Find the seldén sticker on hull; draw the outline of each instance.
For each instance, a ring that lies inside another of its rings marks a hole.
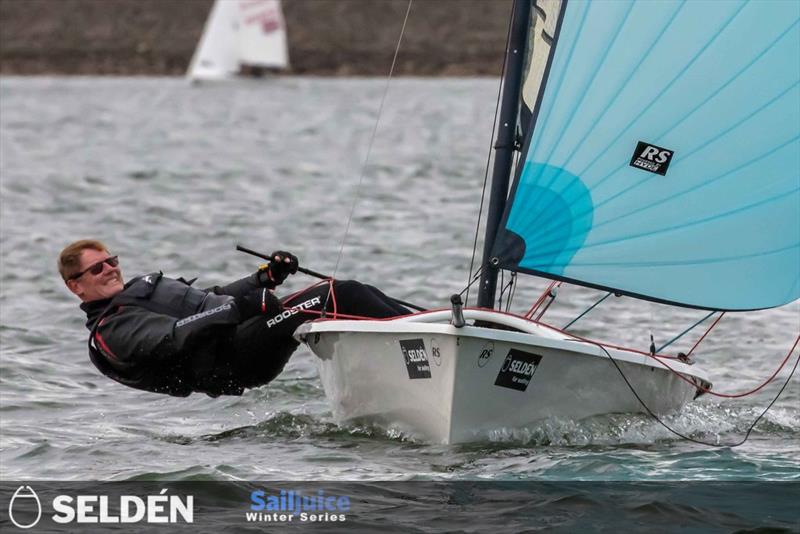
[[[430,365],[423,339],[411,339],[409,340],[399,340],[400,347],[403,355],[409,378],[410,379],[431,378]]]
[[[495,385],[520,391],[526,391],[535,373],[542,358],[540,355],[525,352],[515,349],[510,349],[496,378]]]

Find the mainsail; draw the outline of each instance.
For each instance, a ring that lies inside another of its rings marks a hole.
[[[778,306],[800,298],[800,2],[775,0],[748,1],[712,0],[641,2],[536,1],[531,12],[531,33],[520,118],[525,141],[511,192],[491,253],[501,267],[677,305],[722,310],[746,310]],[[527,108],[531,127],[524,128]]]

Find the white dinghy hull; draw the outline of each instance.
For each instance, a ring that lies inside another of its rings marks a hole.
[[[517,331],[471,326],[457,328],[449,324],[450,311],[430,312],[393,320],[363,321],[324,320],[303,324],[294,334],[317,355],[322,383],[339,423],[366,422],[381,425],[427,441],[446,444],[484,440],[494,431],[528,427],[547,418],[577,420],[600,414],[643,412],[644,408],[631,391],[605,351],[595,344],[584,342],[544,326],[514,316],[485,310],[465,310],[465,317],[499,324]],[[655,414],[674,412],[698,395],[698,386],[710,386],[705,374],[694,366],[672,359],[667,364],[690,381],[684,380],[648,355],[606,348],[642,400]]]

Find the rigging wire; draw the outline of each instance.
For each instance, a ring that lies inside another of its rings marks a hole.
[[[503,82],[505,75],[507,64],[508,51],[510,47],[511,33],[511,29],[513,25],[514,13],[514,9],[512,5],[509,21],[504,56],[501,69],[500,82],[498,89],[492,130],[486,162],[484,179],[479,207],[472,253],[467,280],[471,280],[475,261],[480,228],[480,224],[485,201],[486,188],[488,183],[490,163],[492,158],[492,142],[495,137],[502,94]],[[467,292],[464,301],[464,306],[468,306],[469,296],[469,289],[473,282],[468,282],[466,289],[460,293]]]
[[[702,445],[720,448],[730,448],[739,446],[745,443],[758,423],[780,397],[792,378],[800,361],[800,353],[792,369],[783,385],[772,400],[753,422],[749,427],[741,441],[735,443],[723,444],[709,442],[693,438],[678,431],[668,425],[651,410],[638,394],[625,375],[616,361],[606,349],[599,343],[588,341],[588,342],[597,346],[606,354],[616,368],[630,390],[641,405],[654,420],[673,434],[683,439]],[[789,357],[798,343],[796,341],[789,353]],[[768,380],[764,385],[770,381]]]
[[[483,268],[479,267],[472,279],[467,285],[458,295],[462,296],[467,292],[468,292],[470,287],[476,282],[479,280],[482,274]]]
[[[699,325],[706,321],[709,318],[717,312],[715,309],[710,312],[701,319],[667,342],[657,349],[656,348],[656,353],[660,353],[661,351],[669,346]]]
[[[599,346],[604,348],[609,348],[639,354],[653,358],[663,367],[671,372],[680,379],[692,385],[704,393],[723,398],[738,398],[747,396],[756,393],[772,381],[783,368],[800,342],[800,335],[798,335],[789,351],[782,362],[772,375],[757,387],[745,392],[733,394],[718,393],[707,387],[699,386],[693,381],[687,378],[682,374],[671,367],[663,360],[668,359],[679,359],[681,358],[657,354],[600,342],[571,333],[566,332],[550,325],[544,325],[551,329],[569,336],[574,340]],[[537,323],[546,309],[540,313],[539,318],[530,320]]]
[[[576,322],[583,317],[592,310],[614,293],[608,292],[607,294],[593,304],[583,312],[561,329],[565,331]]]
[[[726,312],[724,310],[706,331],[695,344],[690,350],[687,354],[687,359],[711,331],[720,321]]]
[[[771,376],[758,386],[746,392],[732,394],[720,393],[714,391],[709,388],[697,386],[698,389],[713,396],[724,398],[739,398],[751,395],[759,391],[771,382],[783,368],[788,361],[800,341],[800,336],[798,336],[784,359]],[[669,370],[681,379],[696,386],[693,382],[661,360],[661,358],[655,358],[661,365]]]
[[[501,269],[499,274],[500,276],[500,289],[498,298],[497,303],[497,309],[502,310],[503,306],[503,298],[506,287],[505,286],[505,270]]]
[[[517,273],[514,271],[509,271],[509,275],[510,277],[508,283],[505,282],[505,270],[501,270],[500,275],[501,275],[500,284],[500,295],[497,304],[497,309],[503,310],[503,299],[507,292],[508,294],[505,305],[505,312],[510,314],[510,308],[513,297],[515,293],[516,285],[516,277]]]
[[[351,224],[356,206],[360,198],[361,190],[373,145],[377,132],[385,102],[391,82],[400,48],[413,2],[413,0],[409,0],[402,26],[394,52],[393,58],[380,103],[378,111],[359,178],[340,246],[332,276],[333,280],[336,277]],[[330,289],[322,310],[326,308],[331,295]]]
[[[510,307],[515,295],[517,286],[518,286],[517,279],[517,272],[512,270],[511,275],[511,279],[509,283],[510,287],[510,293],[507,302],[506,313],[510,313]]]
[[[547,300],[542,310],[534,320],[535,322],[539,322],[542,318],[546,312],[555,300],[557,296],[557,288],[552,289],[547,295]]]

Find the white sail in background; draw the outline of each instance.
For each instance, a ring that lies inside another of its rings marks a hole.
[[[288,67],[288,51],[285,22],[283,17],[279,0],[216,0],[206,22],[203,33],[188,70],[187,77],[193,80],[209,80],[230,78],[244,72],[257,72],[257,69],[268,68],[280,69]]]
[[[240,51],[239,60],[241,64],[249,66],[282,69],[288,67],[288,53],[286,28],[279,0],[239,0],[239,43]]]
[[[191,62],[187,75],[190,79],[223,79],[235,75],[239,69],[238,49],[235,45],[238,31],[238,2],[234,0],[216,0],[211,10],[198,45]]]

